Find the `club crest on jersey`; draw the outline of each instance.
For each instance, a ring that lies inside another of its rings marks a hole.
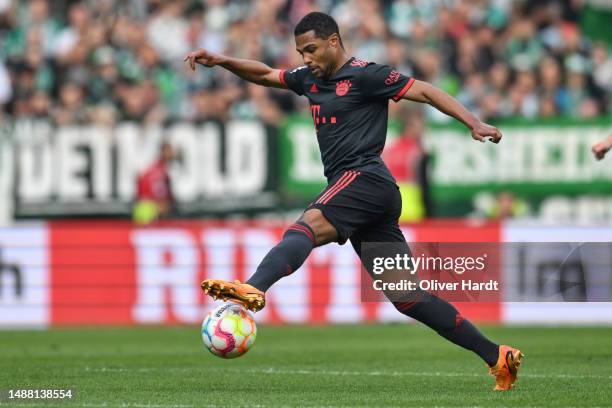
[[[336,94],[339,96],[343,96],[347,94],[352,84],[350,80],[342,80],[344,81],[339,81],[336,85]]]

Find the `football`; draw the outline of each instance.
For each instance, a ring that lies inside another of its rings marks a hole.
[[[256,339],[257,329],[253,316],[243,306],[232,303],[225,303],[210,311],[204,319],[202,325],[201,331],[202,339],[207,349],[213,354],[219,357],[228,359],[238,357],[244,355],[253,345]]]

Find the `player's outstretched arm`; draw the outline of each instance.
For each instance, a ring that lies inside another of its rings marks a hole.
[[[272,68],[262,62],[250,60],[234,58],[208,51],[204,49],[200,49],[189,53],[184,59],[188,63],[193,71],[197,63],[209,67],[220,66],[230,71],[243,79],[260,85],[272,87],[283,88],[280,77],[280,70]]]
[[[434,86],[423,81],[415,80],[414,82],[401,98],[404,99],[430,104],[442,112],[458,120],[464,124],[469,128],[474,139],[484,143],[488,137],[493,143],[499,143],[502,137],[501,132],[496,128],[481,121],[464,107],[464,106],[451,96]]]
[[[592,146],[592,151],[596,159],[599,160],[603,159],[605,157],[606,153],[612,149],[612,134],[607,138],[596,143]]]

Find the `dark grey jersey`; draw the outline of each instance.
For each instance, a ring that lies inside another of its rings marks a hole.
[[[281,83],[299,95],[305,95],[309,100],[324,168],[325,175],[329,180],[342,171],[352,169],[378,174],[388,180],[395,181],[380,156],[385,144],[388,119],[388,103],[390,98],[398,102],[415,80],[399,73],[389,66],[364,61],[351,58],[330,79],[325,80],[315,77],[307,67],[300,67],[290,71],[281,71],[280,76]]]

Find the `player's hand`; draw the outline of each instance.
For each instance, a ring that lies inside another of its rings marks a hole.
[[[496,144],[500,142],[502,135],[500,131],[496,128],[483,122],[478,122],[472,127],[471,132],[472,138],[483,143],[485,142],[487,138]]]
[[[592,151],[596,159],[599,160],[603,159],[606,154],[612,147],[612,135],[607,139],[603,140],[596,143],[592,146]]]
[[[204,49],[200,49],[189,53],[184,59],[190,66],[192,70],[195,70],[195,64],[197,63],[208,67],[212,67],[219,64],[221,61],[221,55],[208,51]]]

